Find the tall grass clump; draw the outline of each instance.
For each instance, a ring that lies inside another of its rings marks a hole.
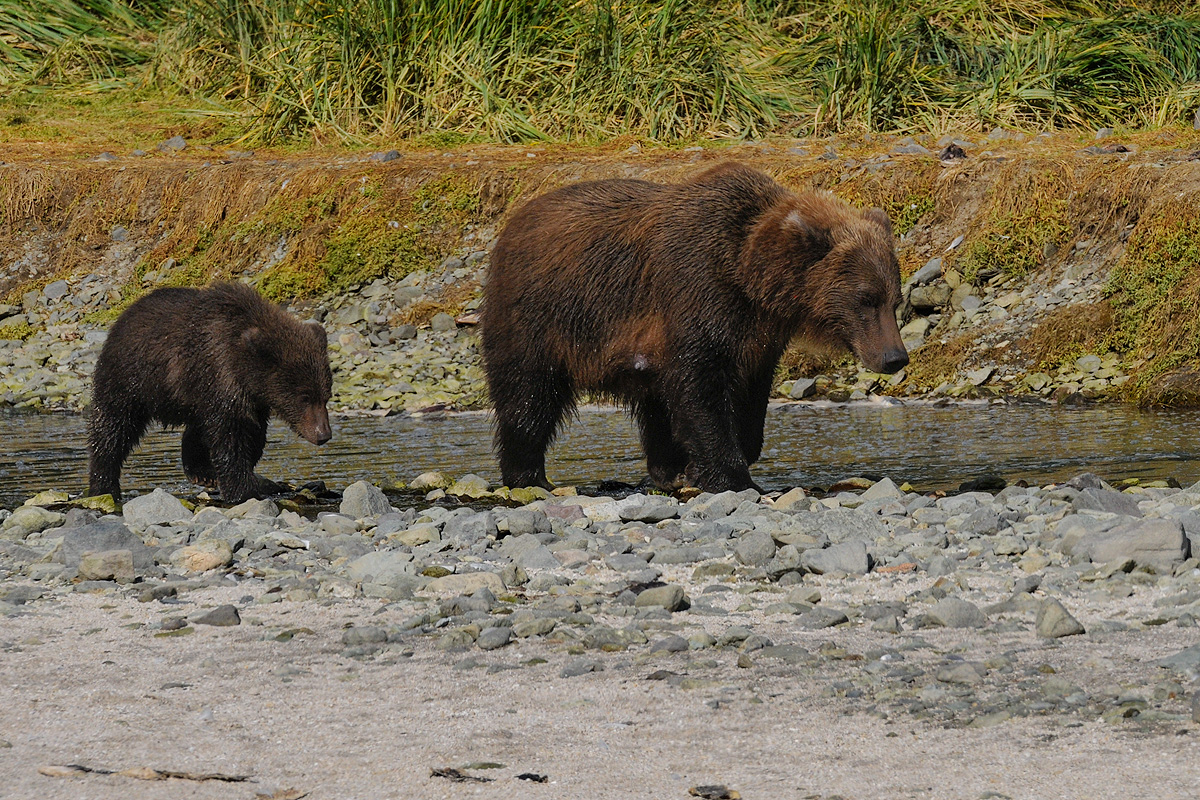
[[[1200,4],[1168,0],[912,0],[504,0],[0,0],[0,87],[27,85],[109,88],[130,85],[202,99],[243,120],[248,138],[265,141],[326,134],[339,138],[410,137],[446,132],[501,141],[548,139],[594,140],[629,134],[663,141],[867,130],[893,131],[1002,126],[1027,128],[1166,125],[1190,118],[1200,103]]]

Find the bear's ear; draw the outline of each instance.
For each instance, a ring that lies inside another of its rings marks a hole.
[[[818,237],[819,233],[801,214],[799,210],[794,209],[786,215],[781,226],[787,231],[797,233],[801,236],[807,239],[814,239]]]
[[[881,226],[889,237],[893,237],[893,231],[890,219],[886,212],[882,208],[874,207],[863,211],[863,217]]]
[[[247,352],[257,358],[268,361],[273,360],[273,354],[268,336],[258,327],[251,327],[244,330],[241,335],[241,341]]]

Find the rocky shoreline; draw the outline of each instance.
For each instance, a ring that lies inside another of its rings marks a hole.
[[[128,632],[135,637],[181,637],[202,626],[236,625],[265,605],[370,601],[379,607],[340,634],[342,656],[367,660],[433,650],[463,670],[484,665],[484,655],[523,642],[554,656],[562,679],[605,669],[615,661],[664,659],[704,671],[727,659],[741,668],[785,665],[857,714],[914,716],[947,725],[979,727],[1030,715],[1136,724],[1152,732],[1200,722],[1200,644],[1140,665],[1136,674],[1086,682],[1050,667],[1063,641],[1113,642],[1166,627],[1191,629],[1189,639],[1200,641],[1200,484],[1184,489],[1141,486],[1118,492],[1089,473],[1061,485],[942,496],[903,492],[887,478],[860,492],[844,491],[818,499],[800,489],[761,497],[755,491],[677,498],[636,494],[620,498],[504,492],[522,506],[478,507],[498,497],[474,475],[451,483],[435,472],[413,481],[435,501],[454,494],[476,506],[421,503],[399,509],[374,485],[359,482],[345,489],[339,509],[309,520],[266,499],[228,508],[191,508],[162,489],[127,501],[119,515],[46,504],[58,497],[44,496],[0,514],[0,612],[7,616],[35,613],[74,592],[163,604],[161,619]],[[803,643],[816,630],[866,637],[854,653],[825,641],[816,650]],[[237,587],[242,599],[215,609],[193,607],[205,589]],[[946,651],[924,637],[948,630],[973,634],[981,644]],[[661,678],[689,688],[684,672],[667,672]],[[1017,651],[993,652],[999,642],[1019,643]],[[1095,674],[1110,674],[1112,665],[1096,664]]]

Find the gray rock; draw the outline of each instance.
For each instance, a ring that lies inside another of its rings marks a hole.
[[[432,331],[437,332],[445,332],[455,330],[456,324],[453,317],[443,312],[439,312],[433,316],[429,323]]]
[[[776,542],[769,534],[759,531],[753,531],[746,534],[739,539],[734,549],[735,555],[742,564],[753,566],[759,566],[766,563],[776,554]]]
[[[647,562],[639,555],[628,553],[615,554],[605,558],[605,564],[608,568],[617,572],[626,573],[644,570],[647,566]]]
[[[154,562],[153,552],[146,546],[140,537],[123,524],[119,518],[105,517],[97,521],[74,529],[63,529],[61,546],[57,555],[67,567],[78,567],[83,554],[90,552],[101,552],[115,550],[126,550],[130,552],[135,569],[140,571],[150,568]]]
[[[962,662],[946,666],[937,671],[936,678],[939,682],[966,685],[974,685],[982,682],[987,673],[986,667],[982,664],[975,662]]]
[[[1078,475],[1067,481],[1064,485],[1081,491],[1085,489],[1105,489],[1101,478],[1093,473],[1086,472]]]
[[[1094,563],[1102,564],[1131,559],[1139,566],[1152,569],[1161,574],[1169,574],[1187,558],[1189,542],[1179,521],[1172,519],[1132,520],[1109,530],[1084,533],[1070,549],[1070,554],[1077,558],[1085,558]]]
[[[380,644],[386,642],[388,637],[387,629],[381,626],[355,626],[345,630],[342,635],[342,644],[349,646],[356,646],[368,644]]]
[[[638,607],[660,606],[671,612],[682,610],[687,608],[689,604],[683,588],[675,584],[669,584],[662,586],[649,588],[638,594],[634,605]]]
[[[689,641],[681,636],[677,635],[670,635],[654,643],[650,648],[650,652],[685,652],[689,650]]]
[[[603,663],[595,659],[585,657],[581,657],[568,662],[563,668],[560,673],[560,677],[566,678],[577,677],[592,672],[599,672],[604,670]]]
[[[109,550],[83,554],[78,565],[78,577],[83,580],[93,580],[102,581],[113,580],[120,584],[132,583],[136,576],[131,551],[123,550]]]
[[[44,296],[50,300],[56,300],[61,298],[67,294],[69,290],[69,284],[64,280],[58,280],[47,284],[43,290]]]
[[[863,541],[847,541],[831,545],[824,549],[812,549],[804,551],[801,557],[801,563],[807,570],[819,574],[834,572],[844,572],[848,574],[863,575],[870,570],[870,560],[866,545]]]
[[[1172,655],[1156,660],[1155,664],[1161,667],[1171,669],[1187,674],[1200,673],[1200,644],[1192,646]]]
[[[1053,639],[1085,633],[1084,626],[1073,617],[1060,601],[1054,598],[1047,598],[1039,606],[1036,619],[1036,632],[1039,637]]]
[[[520,536],[506,538],[500,552],[511,559],[516,564],[526,569],[557,569],[562,565],[555,556],[541,541],[536,534],[525,534]],[[644,560],[640,566],[645,567]]]
[[[392,510],[386,496],[379,488],[366,481],[358,481],[345,488],[339,509],[340,513],[353,519],[362,519],[372,517],[379,517],[388,513]]]
[[[803,377],[795,380],[792,385],[789,394],[790,397],[797,400],[806,398],[815,394],[816,390],[816,380],[813,378],[807,378]]]
[[[852,541],[872,542],[881,538],[890,538],[890,531],[878,516],[869,516],[850,510],[837,510],[816,512],[806,511],[794,512],[788,528],[788,533],[798,533],[819,538],[823,536],[833,543]],[[796,544],[795,540],[778,537],[783,542]]]
[[[377,152],[370,155],[369,160],[382,163],[387,163],[402,158],[401,154],[396,150],[393,150]]]
[[[943,261],[941,257],[935,257],[930,259],[927,263],[911,275],[905,285],[914,286],[920,286],[931,282],[942,276],[943,267]]]
[[[209,612],[198,617],[189,617],[189,623],[223,627],[241,625],[240,615],[236,607],[230,604],[224,604],[213,609]]]
[[[939,601],[930,608],[925,616],[934,624],[949,628],[980,628],[987,624],[987,617],[982,610],[973,604],[960,598],[948,597]]]
[[[495,537],[497,533],[495,516],[491,511],[477,512],[472,512],[464,508],[465,514],[448,518],[442,528],[442,538],[461,543],[470,544],[489,537]]]
[[[953,290],[947,285],[942,283],[926,286],[916,286],[910,291],[909,304],[919,313],[928,313],[945,308],[951,302]]]
[[[346,576],[356,582],[367,582],[386,585],[392,585],[398,582],[405,582],[418,571],[411,554],[402,552],[385,550],[368,553],[350,562],[345,568]]]
[[[737,492],[727,491],[707,496],[701,495],[688,504],[684,514],[684,518],[707,520],[725,518],[739,506],[743,499]]]
[[[498,530],[506,530],[510,536],[538,533],[548,533],[553,529],[548,517],[544,512],[536,510],[523,508],[510,510],[502,514],[497,520]]]
[[[1120,514],[1133,517],[1143,517],[1142,513],[1138,506],[1138,501],[1134,496],[1119,492],[1100,488],[1085,488],[1072,500],[1072,506],[1076,511],[1085,510],[1099,511]]]
[[[844,611],[822,606],[818,606],[800,615],[797,619],[798,624],[803,628],[813,630],[828,628],[847,622],[849,618]]]
[[[158,144],[157,149],[162,152],[177,152],[181,151],[187,147],[187,142],[182,136],[176,135]]]
[[[477,645],[483,650],[492,650],[501,648],[509,644],[512,638],[512,629],[508,627],[491,627],[482,629],[476,641]]]
[[[990,507],[984,507],[971,512],[959,527],[960,532],[974,536],[983,536],[995,534],[1001,528],[1001,520],[999,512]]]
[[[23,506],[18,508],[0,524],[0,539],[19,542],[23,541],[31,535],[63,524],[66,518],[63,514],[47,510],[37,506]]]
[[[672,498],[659,495],[650,495],[634,494],[617,503],[618,512],[622,521],[639,521],[654,523],[679,516],[680,507],[678,502]]]
[[[135,529],[143,530],[152,525],[162,525],[178,521],[186,521],[192,519],[193,513],[186,508],[179,499],[160,488],[156,488],[152,493],[131,499],[124,504],[121,510],[125,523]]]

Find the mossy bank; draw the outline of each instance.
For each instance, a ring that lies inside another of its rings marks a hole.
[[[999,397],[1030,395],[1069,402],[1103,399],[1147,403],[1188,403],[1197,400],[1200,336],[1193,310],[1200,273],[1200,132],[1182,129],[1124,136],[1067,134],[1030,136],[997,129],[987,136],[790,140],[707,148],[606,148],[466,146],[443,152],[388,152],[280,157],[166,141],[127,153],[97,153],[24,145],[0,156],[0,404],[46,408],[81,408],[103,331],[129,302],[158,285],[200,285],[218,277],[245,280],[302,315],[321,319],[329,331],[335,371],[335,410],[384,413],[438,406],[486,407],[474,323],[491,244],[512,209],[537,193],[584,178],[631,177],[673,182],[729,158],[763,169],[795,189],[827,188],[854,203],[885,207],[895,221],[906,284],[902,323],[913,361],[903,374],[885,377],[861,372],[848,360],[791,352],[780,369],[778,391],[786,396],[850,399],[881,393],[900,396]]]

